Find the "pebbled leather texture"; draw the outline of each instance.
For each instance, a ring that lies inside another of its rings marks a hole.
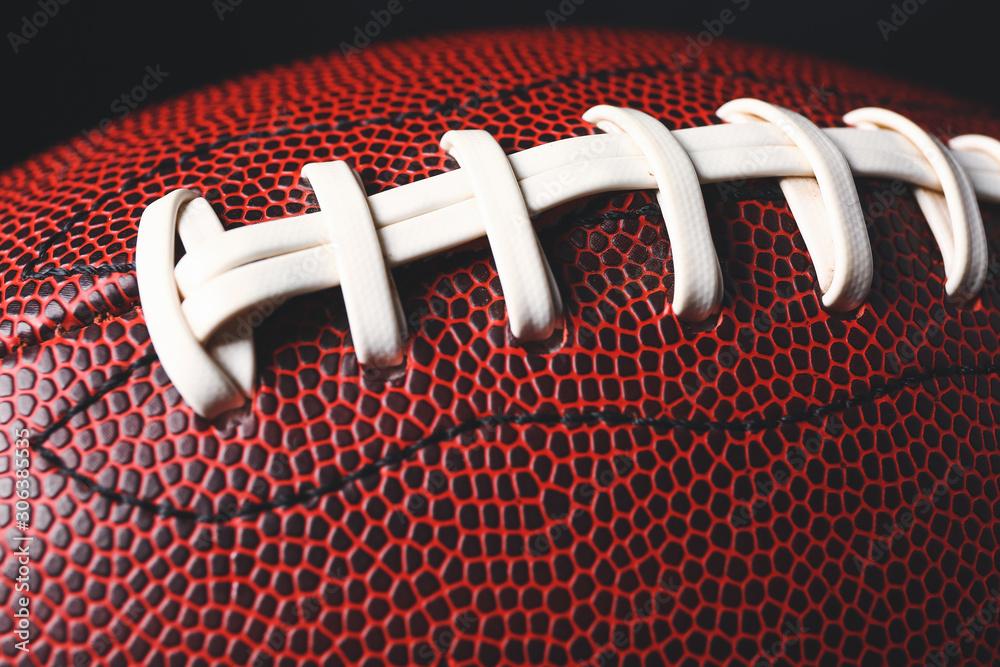
[[[487,246],[480,244],[393,271],[411,328],[404,376],[383,382],[360,374],[338,290],[292,299],[255,326],[259,380],[256,396],[242,415],[210,423],[193,414],[172,388],[148,342],[132,266],[137,221],[144,207],[173,187],[203,192],[228,228],[318,209],[299,172],[308,161],[349,160],[372,193],[456,167],[436,142],[449,129],[485,129],[509,152],[595,130],[579,117],[599,102],[634,107],[662,119],[671,129],[718,122],[712,111],[733,98],[754,97],[786,106],[827,127],[853,108],[875,104],[904,114],[942,138],[976,132],[1000,137],[1000,122],[968,102],[812,58],[720,40],[692,59],[686,37],[649,31],[568,28],[480,32],[375,45],[345,62],[340,53],[243,77],[131,115],[88,148],[59,146],[0,175],[0,527],[0,655],[5,664],[27,665],[784,664],[995,664],[1000,636],[995,620],[1000,590],[1000,532],[999,208],[983,205],[992,269],[978,301],[963,310],[946,301],[941,256],[908,186],[876,181],[858,182],[876,263],[871,296],[854,314],[834,316],[821,310],[809,259],[775,182],[755,181],[704,187],[726,289],[722,314],[700,326],[681,325],[671,314],[671,250],[651,191],[595,197],[549,215],[539,233],[566,304],[564,329],[546,344],[511,345],[500,284]],[[16,652],[12,630],[13,439],[20,428],[32,436],[32,653]]]

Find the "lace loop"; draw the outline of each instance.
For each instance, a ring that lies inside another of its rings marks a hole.
[[[220,368],[238,387],[245,396],[253,396],[255,366],[253,338],[239,331],[239,322],[228,320],[203,344],[209,355]],[[223,240],[225,229],[206,200],[198,198],[187,202],[177,216],[177,235],[185,248],[196,248],[210,243],[215,239]],[[175,269],[173,276],[176,281],[179,277]],[[178,283],[178,290],[183,294]]]
[[[405,319],[394,283],[385,263],[381,244],[360,177],[343,162],[308,163],[301,173],[311,184],[321,209],[334,251],[334,259],[340,275],[340,284],[358,362],[363,365],[386,368],[400,365],[403,361],[403,342],[406,332],[402,325]]]
[[[672,307],[679,320],[701,321],[717,311],[723,296],[722,274],[712,239],[698,175],[687,152],[664,125],[649,115],[633,109],[599,105],[588,110],[582,118],[609,133],[623,133],[633,140],[647,161],[657,184],[657,199],[670,241],[674,268],[674,291]]]
[[[178,391],[200,414],[213,415],[242,405],[248,397],[206,350],[190,329],[182,311],[180,295],[174,277],[174,252],[177,227],[184,228],[189,239],[195,239],[191,228],[210,227],[219,223],[208,203],[189,190],[175,190],[149,205],[143,213],[141,239],[136,248],[137,279],[143,305],[143,314],[161,363]],[[179,218],[198,214],[200,225],[191,219],[179,224]],[[251,353],[248,362],[252,375],[253,357]],[[206,207],[211,216],[204,215]]]
[[[962,301],[973,300],[981,288],[987,272],[986,240],[984,228],[974,189],[969,177],[940,141],[903,116],[881,108],[861,108],[844,115],[845,122],[862,130],[878,128],[898,133],[915,145],[935,172],[941,185],[941,193],[920,187],[914,189],[914,194],[940,247],[947,280],[945,287],[949,296]]]
[[[777,126],[804,154],[815,174],[814,178],[783,178],[778,181],[810,253],[823,297],[824,306],[835,311],[853,310],[863,302],[870,288],[873,271],[872,258],[864,219],[849,163],[833,142],[815,125],[803,116],[777,106],[753,99],[740,99],[727,103],[716,112],[726,122],[766,122]]]
[[[505,300],[509,324],[514,337],[519,340],[544,340],[552,334],[562,310],[561,300],[556,283],[535,232],[516,177],[502,148],[489,133],[480,130],[449,131],[441,138],[441,147],[459,162],[470,183],[491,249]]]

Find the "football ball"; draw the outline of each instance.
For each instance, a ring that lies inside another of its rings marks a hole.
[[[721,40],[687,57],[688,37],[654,31],[559,27],[380,42],[346,58],[339,52],[233,80],[130,115],[93,144],[58,146],[0,175],[0,405],[3,661],[19,665],[429,665],[992,664],[998,654],[1000,590],[1000,353],[1000,228],[1000,120],[967,102],[819,59]]]

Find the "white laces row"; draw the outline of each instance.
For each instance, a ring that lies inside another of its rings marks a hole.
[[[727,124],[670,131],[654,118],[637,110],[600,105],[583,115],[606,133],[561,140],[507,156],[493,137],[479,130],[450,131],[442,137],[442,147],[456,159],[461,168],[367,197],[359,177],[343,162],[307,164],[301,172],[316,194],[320,211],[225,231],[209,203],[190,190],[175,190],[151,204],[141,217],[136,250],[137,278],[145,320],[160,362],[178,391],[197,413],[209,417],[239,406],[252,397],[255,377],[252,329],[279,304],[292,296],[341,286],[357,360],[367,369],[395,367],[404,362],[407,328],[390,269],[486,236],[498,271],[512,336],[521,341],[545,339],[558,327],[562,306],[558,288],[530,220],[545,210],[582,197],[608,191],[655,189],[671,246],[675,288],[671,311],[681,320],[699,321],[719,310],[723,296],[722,275],[710,232],[700,184],[777,177],[815,267],[824,308],[849,312],[863,303],[873,278],[872,252],[854,179],[861,176],[909,182],[942,253],[948,296],[964,302],[980,291],[987,271],[987,243],[977,198],[1000,202],[1000,141],[975,134],[952,139],[949,148],[904,117],[883,109],[863,108],[844,116],[849,128],[819,128],[801,115],[758,100],[742,99],[725,104],[717,113]],[[174,264],[178,236],[186,253]]]

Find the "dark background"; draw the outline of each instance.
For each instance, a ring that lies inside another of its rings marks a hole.
[[[138,0],[4,0],[0,13],[0,72],[4,78],[0,103],[5,119],[0,155],[0,170],[55,143],[74,137],[111,115],[113,101],[143,80],[146,66],[158,66],[170,75],[149,94],[143,105],[238,74],[312,54],[338,50],[340,42],[352,40],[355,26],[371,20],[370,11],[386,8],[387,0],[306,1],[302,0],[179,0],[161,3]],[[721,37],[769,43],[847,61],[950,91],[1000,109],[1000,3],[996,0],[738,0],[749,6]],[[654,26],[696,33],[737,0],[720,0],[639,2],[632,0],[399,0],[407,7],[376,39],[397,39],[414,34],[483,26],[547,24],[546,10],[557,10],[561,3],[575,7],[567,22],[581,24]],[[46,7],[59,10],[15,51],[9,33],[25,33],[23,21]],[[892,25],[894,9],[899,29],[886,33],[885,25]]]

